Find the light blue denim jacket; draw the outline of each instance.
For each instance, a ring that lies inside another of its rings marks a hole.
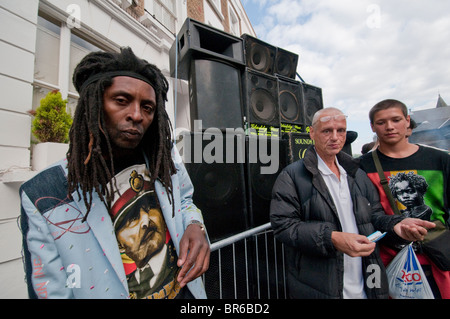
[[[94,191],[91,211],[88,216],[86,222],[82,222],[86,209],[83,199],[75,191],[72,195],[73,201],[67,195],[67,161],[62,160],[43,171],[22,185],[20,190],[21,202],[21,225],[23,236],[23,249],[25,269],[30,298],[81,298],[86,299],[99,298],[128,298],[129,294],[127,282],[112,222],[108,210]],[[202,214],[192,201],[193,186],[175,146],[172,154],[178,174],[172,176],[175,211],[174,215],[166,190],[159,181],[155,181],[155,188],[166,223],[177,252],[179,251],[179,243],[188,224],[194,219],[203,223]],[[196,299],[206,298],[205,288],[200,277],[186,285]]]

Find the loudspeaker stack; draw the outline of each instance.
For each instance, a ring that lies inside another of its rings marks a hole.
[[[181,147],[187,169],[195,189],[193,197],[195,203],[202,211],[209,236],[213,242],[268,222],[272,187],[280,171],[288,164],[303,157],[304,151],[312,143],[308,134],[313,114],[323,107],[321,88],[295,80],[299,55],[269,44],[247,34],[237,37],[194,20],[188,18],[181,28],[169,53],[171,73],[173,77],[187,81],[189,85],[189,114],[191,127],[180,137],[181,141],[177,145]],[[201,120],[201,130],[194,129],[193,122]]]
[[[243,50],[243,40],[227,33],[191,19],[187,19],[181,28],[177,37],[169,52],[171,73],[172,76],[189,81],[190,119],[191,124],[196,120],[202,120],[203,129],[212,128],[243,127],[241,88],[241,71],[245,65]]]

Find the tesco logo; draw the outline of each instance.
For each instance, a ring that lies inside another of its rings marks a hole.
[[[421,281],[421,277],[420,273],[416,272],[405,272],[405,270],[402,270],[402,275],[401,279],[405,282],[407,283],[412,282],[419,282]]]

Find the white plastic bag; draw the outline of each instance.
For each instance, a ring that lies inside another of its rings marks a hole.
[[[387,273],[389,284],[389,294],[391,298],[396,299],[435,299],[421,266],[414,251],[411,243],[403,248],[395,257],[387,267]]]

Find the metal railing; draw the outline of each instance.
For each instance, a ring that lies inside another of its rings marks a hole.
[[[287,295],[286,288],[286,280],[284,250],[283,244],[275,240],[270,223],[246,231],[216,242],[211,245],[211,253],[210,268],[203,277],[208,298],[213,299],[286,299]]]

